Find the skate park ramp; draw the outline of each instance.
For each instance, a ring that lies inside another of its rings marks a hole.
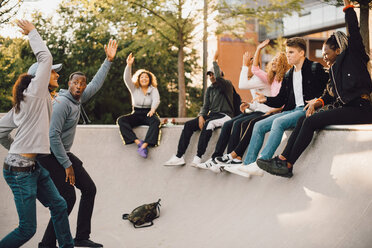
[[[178,140],[183,127],[177,126],[162,128],[161,146],[150,149],[148,159],[142,159],[136,152],[136,145],[123,145],[117,126],[78,126],[72,151],[81,159],[97,186],[97,193],[92,222],[92,230],[91,239],[104,244],[105,248],[223,248],[227,247],[240,248],[317,248],[322,247],[333,248],[363,248],[372,247],[372,126],[337,126],[318,132],[311,145],[300,158],[294,169],[294,177],[290,179],[278,177],[266,174],[262,177],[253,177],[249,179],[225,172],[219,174],[191,167],[190,163],[196,152],[198,133],[192,138],[190,146],[186,154],[187,166],[167,167],[161,165],[176,152]],[[0,178],[0,237],[3,237],[17,226],[18,219],[11,191],[3,178]],[[122,213],[128,213],[140,205],[157,201],[161,197],[161,214],[152,227],[140,229],[135,229],[130,222],[122,220]],[[37,207],[37,234],[23,246],[35,248],[41,239],[49,218],[49,211],[38,202]],[[78,199],[70,216],[71,232],[75,235],[78,204]],[[212,137],[205,159],[211,155],[218,136],[218,131]],[[140,138],[144,136],[147,129],[143,126],[135,129]],[[1,146],[0,151],[1,160],[6,156],[7,151]],[[283,151],[283,144],[276,152]]]

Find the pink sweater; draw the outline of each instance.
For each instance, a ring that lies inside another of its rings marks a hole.
[[[259,68],[258,66],[252,66],[252,73],[261,79],[263,82],[268,83],[268,80],[267,73]],[[281,81],[279,82],[275,78],[270,87],[271,89],[271,96],[275,96],[279,93],[281,86]]]

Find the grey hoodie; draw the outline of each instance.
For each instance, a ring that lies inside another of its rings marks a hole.
[[[89,100],[102,86],[112,63],[106,59],[90,83],[88,84],[79,101],[74,98],[68,90],[62,89],[59,92],[53,103],[53,109],[50,126],[49,137],[51,150],[59,162],[64,168],[68,168],[72,163],[67,155],[71,148],[73,143],[77,125],[79,120],[81,108],[81,104]]]

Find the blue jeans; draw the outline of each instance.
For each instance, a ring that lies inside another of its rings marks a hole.
[[[45,207],[49,207],[60,247],[67,248],[74,247],[73,240],[70,231],[67,212],[67,205],[65,201],[60,195],[57,190],[47,171],[36,163],[36,169],[32,172],[15,172],[3,169],[3,174],[6,181],[13,193],[19,219],[19,226],[0,241],[0,248],[12,248],[19,247],[32,238],[36,231],[36,197]]]
[[[264,148],[261,153],[261,159],[270,159],[274,154],[281,141],[284,131],[291,128],[294,128],[299,118],[305,115],[304,107],[300,106],[292,110],[285,111],[281,113],[276,114],[269,117],[256,123],[254,127],[252,135],[248,148],[247,154],[244,160],[243,164],[247,165],[256,161],[259,152],[263,144],[266,133],[270,131],[270,135]]]

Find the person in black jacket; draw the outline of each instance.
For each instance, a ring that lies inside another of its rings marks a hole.
[[[197,153],[192,162],[191,165],[195,167],[202,162],[201,157],[205,152],[209,141],[212,135],[213,130],[221,126],[233,116],[233,106],[230,104],[233,103],[233,84],[228,80],[226,80],[222,77],[220,69],[217,63],[217,57],[216,54],[213,63],[213,68],[208,71],[207,74],[212,84],[207,89],[204,99],[203,106],[198,117],[186,122],[183,129],[179,140],[177,152],[169,160],[165,162],[164,166],[172,166],[183,165],[185,164],[184,155],[189,144],[191,137],[195,131],[200,130],[201,131],[198,143]]]
[[[260,168],[272,174],[287,177],[293,176],[292,169],[293,165],[311,141],[315,130],[320,129],[328,125],[366,124],[372,122],[372,110],[370,98],[370,94],[372,91],[372,84],[370,75],[367,68],[369,58],[365,50],[359,30],[357,17],[353,7],[348,0],[344,0],[345,7],[344,9],[346,22],[349,35],[348,38],[343,32],[336,32],[327,39],[323,46],[323,58],[329,66],[330,82],[327,86],[327,89],[319,99],[311,101],[305,107],[307,110],[306,115],[299,120],[282,154],[274,159],[266,160],[258,160],[257,163]],[[338,107],[317,112],[315,110],[331,103]]]
[[[266,133],[270,131],[270,134],[266,144],[261,153],[259,158],[266,159],[270,159],[274,154],[282,139],[284,131],[291,128],[294,128],[299,118],[306,115],[304,108],[305,102],[320,96],[324,90],[328,77],[321,64],[310,61],[305,56],[306,46],[306,42],[303,38],[297,37],[286,40],[286,53],[289,64],[294,65],[285,75],[278,95],[274,97],[267,97],[259,93],[255,100],[268,106],[278,108],[284,105],[283,112],[271,116],[254,124],[253,130],[251,138],[243,165],[239,165],[226,168],[224,169],[228,171],[242,176],[253,175],[263,176],[263,171],[256,165],[256,160],[263,143]]]

